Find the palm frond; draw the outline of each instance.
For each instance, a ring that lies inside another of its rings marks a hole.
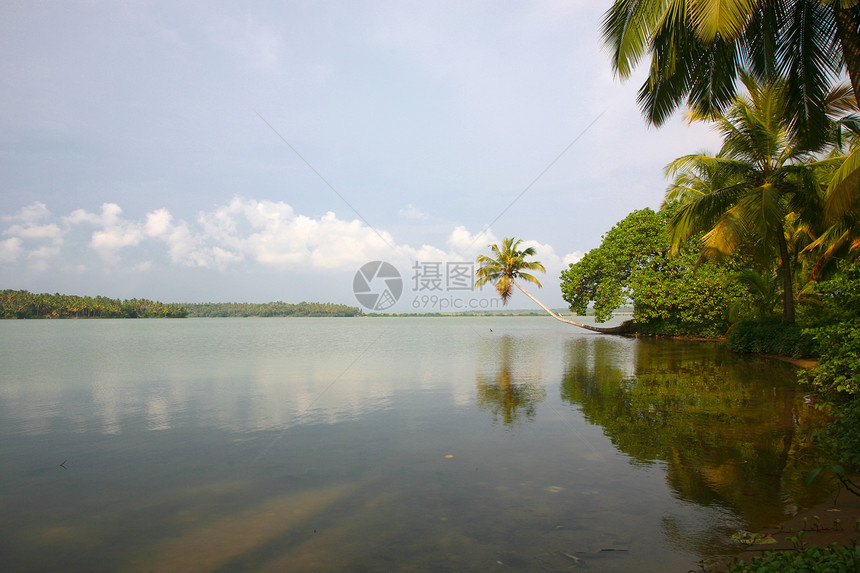
[[[496,288],[501,298],[504,306],[506,305],[513,291],[513,285],[509,277],[503,276],[496,285]]]
[[[687,8],[693,26],[700,39],[707,42],[713,41],[716,37],[729,38],[738,37],[742,35],[753,11],[758,3],[756,0],[687,0]]]
[[[761,83],[775,80],[777,76],[777,67],[778,35],[784,24],[785,18],[784,2],[759,2],[753,12],[746,28],[743,40],[746,66],[754,78]]]
[[[761,239],[765,247],[776,244],[777,240],[777,233],[782,233],[782,221],[786,214],[785,202],[777,187],[771,184],[764,184],[749,190],[738,203],[738,212],[747,227],[754,230],[755,235]]]
[[[514,238],[503,238],[500,246],[495,244],[488,246],[494,256],[480,255],[475,259],[479,266],[475,272],[477,279],[475,285],[477,287],[493,282],[505,305],[513,292],[514,279],[520,277],[541,286],[539,281],[532,275],[522,272],[526,270],[546,272],[542,264],[536,261],[526,261],[526,257],[532,256],[537,253],[535,247],[527,247],[520,251],[518,247],[522,241]]]
[[[601,33],[604,44],[611,50],[611,59],[614,70],[620,77],[625,78],[629,77],[636,65],[649,47],[654,28],[661,17],[660,9],[661,3],[650,0],[619,0],[605,13],[601,27]]]
[[[689,203],[682,205],[668,223],[668,230],[673,253],[677,253],[682,243],[697,233],[711,230],[720,220],[744,195],[747,187],[743,184],[736,184],[704,195]]]
[[[827,188],[827,197],[825,205],[825,212],[830,220],[837,219],[849,213],[856,213],[860,191],[860,145],[849,156],[845,158],[842,164],[832,177]]]
[[[702,238],[703,254],[710,258],[715,258],[732,254],[743,241],[748,233],[747,223],[739,206],[735,205],[721,215],[717,221]]]
[[[819,2],[794,1],[787,15],[787,24],[779,38],[778,58],[782,63],[780,71],[782,76],[787,78],[789,108],[793,111],[792,127],[809,148],[819,148],[826,139],[827,131],[826,100],[830,85],[840,72],[836,64],[841,61],[836,25],[831,8]]]
[[[518,277],[526,281],[537,285],[537,286],[543,288],[540,282],[537,278],[530,274],[524,273],[518,273]]]
[[[699,47],[699,56],[691,70],[692,74],[687,101],[688,105],[704,115],[717,115],[732,102],[737,92],[736,81],[742,57],[738,41],[721,37],[717,37],[705,45]]]

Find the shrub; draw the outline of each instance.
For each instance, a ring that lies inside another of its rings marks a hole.
[[[808,333],[814,336],[820,349],[820,360],[818,366],[804,376],[816,389],[826,394],[835,395],[843,394],[854,395],[860,393],[860,261],[842,268],[830,279],[818,285],[825,307],[831,323]]]
[[[798,358],[812,357],[818,355],[819,351],[818,340],[811,330],[798,325],[782,325],[780,317],[769,317],[756,321],[744,321],[737,324],[728,332],[726,346],[734,352],[743,353],[754,353],[773,354]]]
[[[819,434],[819,439],[830,445],[832,458],[845,465],[850,472],[860,471],[860,401],[856,397],[848,402],[838,405],[834,410],[833,422]]]
[[[806,374],[805,378],[818,390],[826,394],[836,394],[845,393],[853,395],[860,393],[860,324],[846,322],[823,327],[810,332],[815,338],[820,351],[820,357],[819,364]]]

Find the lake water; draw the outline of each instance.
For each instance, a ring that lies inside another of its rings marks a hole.
[[[718,345],[602,336],[540,317],[243,319],[0,321],[0,562],[4,571],[565,571],[689,571],[699,559],[734,550],[728,535],[739,529],[757,529],[825,496],[804,486],[804,475],[815,463],[809,435],[822,422],[793,385],[795,368],[771,359],[731,356]]]

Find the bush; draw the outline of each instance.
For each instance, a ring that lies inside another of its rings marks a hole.
[[[855,397],[849,401],[838,405],[833,409],[833,422],[818,435],[818,439],[823,440],[829,447],[832,459],[845,466],[850,473],[860,470],[860,399]]]
[[[798,325],[782,325],[780,317],[770,317],[757,321],[744,321],[737,324],[728,332],[726,346],[734,352],[743,353],[756,353],[771,354],[801,358],[813,357],[819,355],[819,342],[812,329],[808,329]]]
[[[687,255],[664,261],[658,268],[641,269],[629,280],[633,289],[634,317],[637,331],[651,334],[720,337],[725,335],[731,324],[729,317],[731,308],[744,302],[743,306],[749,306],[751,302],[743,287],[734,280],[735,272],[727,267],[705,262],[696,269],[697,257]]]
[[[830,395],[855,395],[860,393],[860,261],[842,268],[830,279],[818,285],[830,323],[809,332],[815,338],[820,349],[820,360],[818,366],[804,376],[817,390]]]
[[[849,322],[844,322],[808,331],[815,337],[820,351],[819,365],[806,374],[805,379],[817,390],[827,394],[836,394],[845,393],[853,395],[860,393],[860,324]]]

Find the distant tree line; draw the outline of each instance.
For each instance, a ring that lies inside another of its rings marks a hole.
[[[358,308],[334,303],[302,302],[295,304],[278,301],[266,303],[189,303],[182,305],[187,309],[189,317],[342,317],[363,316],[363,312]]]
[[[123,300],[104,297],[86,297],[62,294],[37,294],[24,290],[2,290],[0,294],[0,318],[11,319],[54,318],[185,318],[189,313],[183,305],[163,303],[146,299],[133,299]]]

